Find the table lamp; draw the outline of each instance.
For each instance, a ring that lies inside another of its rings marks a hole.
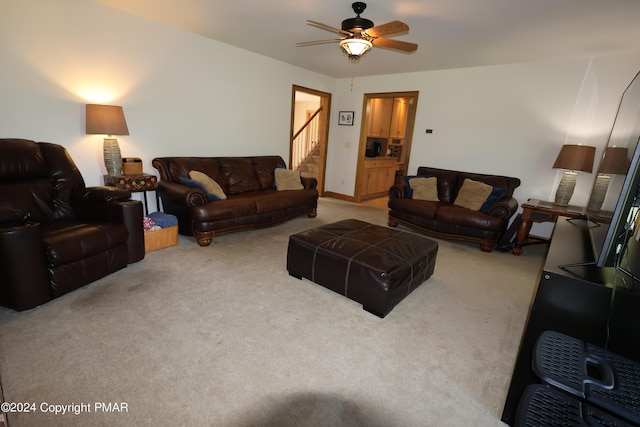
[[[108,175],[122,175],[122,158],[117,139],[112,137],[114,135],[129,135],[129,133],[122,107],[116,106],[93,104],[86,104],[86,134],[104,134],[108,136],[104,138],[103,150],[104,162]]]
[[[628,156],[628,148],[624,147],[607,147],[603,156],[589,201],[587,209],[593,211],[600,211],[607,193],[610,179],[610,175],[626,175],[630,165],[630,160]]]
[[[577,174],[576,171],[581,171],[591,173],[592,171],[596,148],[591,146],[567,144],[562,146],[561,150],[557,157],[553,166],[554,169],[566,169],[556,192],[554,204],[563,207],[568,205],[573,193],[575,187]]]

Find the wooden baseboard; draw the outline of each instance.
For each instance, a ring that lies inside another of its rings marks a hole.
[[[344,194],[327,191],[323,193],[323,197],[329,197],[347,201],[351,202],[355,202],[355,198],[352,196],[344,195]]]

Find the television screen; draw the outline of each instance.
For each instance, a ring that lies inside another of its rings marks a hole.
[[[638,209],[638,193],[640,185],[640,73],[638,73],[626,89],[623,94],[609,138],[597,170],[587,209],[587,216],[590,222],[590,236],[597,267],[614,267],[627,238],[632,232],[634,218]]]

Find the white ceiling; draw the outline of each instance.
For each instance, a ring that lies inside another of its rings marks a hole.
[[[393,38],[420,44],[418,50],[410,55],[375,47],[356,65],[349,62],[336,43],[302,47],[295,47],[296,42],[330,39],[339,36],[307,25],[306,20],[311,19],[340,29],[342,19],[355,17],[350,0],[189,0],[93,0],[101,3],[137,15],[336,78],[342,78],[512,63],[640,52],[640,0],[369,0],[362,16],[379,25],[396,19],[409,24],[410,33]]]

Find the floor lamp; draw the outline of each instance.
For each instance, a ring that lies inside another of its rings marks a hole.
[[[93,104],[86,104],[86,134],[103,134],[108,136],[104,138],[103,150],[104,162],[108,175],[122,175],[122,158],[117,139],[112,137],[114,135],[129,135],[129,133],[122,107],[116,106]]]
[[[630,160],[628,156],[628,147],[608,147],[605,151],[598,170],[598,174],[588,204],[587,209],[591,211],[600,211],[601,209],[609,187],[610,175],[626,175],[630,164]]]
[[[566,144],[562,148],[553,166],[554,169],[566,169],[556,192],[554,204],[563,207],[568,205],[573,193],[575,187],[577,174],[576,171],[581,171],[591,173],[595,156],[595,147],[589,146]]]

